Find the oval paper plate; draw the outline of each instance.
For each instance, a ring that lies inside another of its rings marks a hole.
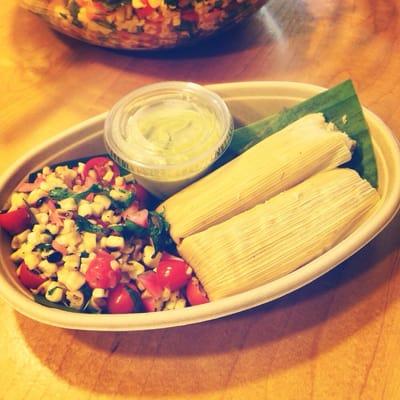
[[[117,331],[156,329],[202,322],[242,311],[270,301],[293,291],[318,278],[345,260],[372,240],[391,220],[399,209],[400,193],[400,156],[398,143],[388,127],[372,112],[364,110],[370,128],[378,166],[380,202],[347,237],[321,256],[295,271],[277,280],[246,292],[206,304],[183,309],[153,313],[114,315],[105,314],[101,315],[94,314],[72,313],[43,306],[34,302],[30,293],[19,284],[15,271],[15,267],[9,258],[10,250],[10,240],[4,232],[0,232],[0,295],[19,312],[35,320],[52,325],[71,329]],[[89,156],[105,152],[102,137],[102,132],[106,114],[102,114],[63,132],[32,151],[12,166],[2,177],[0,184],[0,204],[4,204],[19,182],[26,178],[29,173],[46,165]],[[284,107],[289,107],[324,90],[324,88],[311,85],[287,82],[250,82],[244,83],[221,84],[208,86],[225,99],[236,120],[243,124],[248,124],[280,110]]]

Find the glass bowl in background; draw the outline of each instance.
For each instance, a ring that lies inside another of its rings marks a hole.
[[[156,49],[177,47],[211,35],[217,31],[231,27],[258,10],[268,0],[64,0],[22,0],[22,5],[47,20],[54,29],[73,37],[100,46],[123,49]]]

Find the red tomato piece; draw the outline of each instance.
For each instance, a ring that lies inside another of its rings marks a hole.
[[[51,244],[54,250],[58,251],[59,252],[64,255],[66,255],[68,254],[68,250],[66,246],[60,244],[55,240],[53,240]]]
[[[162,296],[163,288],[159,282],[157,274],[153,271],[148,271],[141,274],[136,278],[150,294],[154,299],[158,299]]]
[[[134,201],[128,208],[123,211],[122,210],[121,216],[125,219],[130,219],[130,217],[131,217],[139,211],[139,207],[138,202]]]
[[[165,261],[168,260],[181,260],[183,259],[167,252],[163,252],[162,255],[161,260]]]
[[[26,288],[33,289],[37,289],[41,284],[47,280],[47,278],[42,275],[41,275],[30,270],[24,262],[22,262],[19,267],[19,278],[21,282]]]
[[[135,11],[139,18],[143,19],[149,16],[154,10],[151,6],[147,5],[145,7],[141,8],[135,9]]]
[[[29,193],[36,189],[40,186],[40,182],[37,182],[37,179],[36,181],[32,183],[26,182],[21,183],[18,187],[17,190],[19,192],[25,193]]]
[[[93,1],[92,3],[94,8],[100,13],[107,13],[108,11],[107,7],[102,3],[98,1]]]
[[[192,273],[191,269],[187,263],[183,259],[169,255],[168,257],[162,257],[157,268],[157,276],[161,286],[166,287],[173,291],[180,289],[185,286],[191,277]]]
[[[93,202],[95,195],[96,194],[92,192],[88,194],[85,199],[90,202]]]
[[[99,250],[96,256],[89,264],[85,277],[88,284],[91,288],[97,288],[108,289],[116,287],[119,282],[121,278],[121,274],[120,270],[115,270],[111,267],[111,263],[114,259],[112,255],[107,252],[103,250]]]
[[[148,216],[149,214],[147,209],[143,209],[139,211],[138,211],[132,215],[127,216],[126,220],[127,219],[144,228],[147,228],[148,226]]]
[[[202,304],[208,303],[210,301],[209,300],[204,290],[200,284],[200,283],[197,278],[192,278],[187,285],[186,290],[186,296],[189,302],[192,306]]]
[[[0,227],[4,229],[11,234],[17,234],[31,227],[32,223],[30,212],[29,212],[27,207],[21,207],[16,210],[0,213]]]
[[[113,289],[110,292],[107,299],[107,306],[108,312],[113,314],[126,313],[140,312],[143,308],[142,303],[139,292],[137,288],[134,284],[130,283],[120,283]]]
[[[143,306],[144,310],[147,312],[155,312],[156,310],[156,301],[154,298],[150,297],[142,297],[141,299]]]
[[[114,175],[110,183],[114,183],[116,177],[120,175],[120,171],[118,166],[110,159],[106,157],[94,157],[86,162],[83,171],[83,177],[85,181],[89,174],[89,170],[94,170],[99,181],[102,180],[107,172],[109,166],[110,167]]]
[[[50,214],[50,222],[60,227],[61,226],[63,226],[63,222],[60,216],[57,212],[57,209],[54,201],[50,199],[48,199],[48,201],[46,203],[49,208]]]
[[[181,12],[181,16],[182,20],[193,22],[197,22],[199,18],[197,14],[194,10],[184,10]]]

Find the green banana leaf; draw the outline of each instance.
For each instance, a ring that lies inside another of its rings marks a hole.
[[[351,161],[344,166],[354,169],[374,187],[377,187],[377,171],[376,162],[368,127],[358,98],[351,80],[347,80],[332,88],[300,103],[290,108],[249,125],[235,130],[231,144],[216,165],[218,167],[234,158],[265,138],[277,132],[307,114],[320,112],[324,114],[326,120],[333,123],[341,130],[347,133],[352,139],[356,140],[357,144]]]

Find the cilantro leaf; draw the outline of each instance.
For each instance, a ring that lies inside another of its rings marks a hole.
[[[52,245],[49,243],[39,243],[34,247],[33,251],[48,251],[52,249]]]
[[[99,193],[103,191],[104,189],[98,184],[93,184],[88,190],[75,194],[72,195],[73,198],[78,201],[84,199],[88,195],[91,193]]]
[[[66,188],[57,187],[52,189],[49,192],[49,197],[54,200],[57,201],[63,200],[71,196],[71,195],[68,189]]]
[[[149,233],[147,229],[129,220],[126,220],[124,224],[110,226],[110,228],[119,233],[125,238],[129,238],[133,236],[142,238],[143,237],[147,236]]]
[[[110,199],[112,202],[113,207],[119,209],[123,210],[128,208],[132,203],[135,199],[135,194],[132,192],[120,189],[117,190],[122,193],[123,193],[124,197],[124,198],[120,200],[116,200],[109,194],[111,193],[107,193],[107,195]]]
[[[62,289],[60,290],[64,289],[60,286],[56,286],[54,287],[48,291],[48,295],[50,295],[50,296],[54,293],[56,289]]]
[[[153,244],[155,251],[154,257],[157,252],[165,250],[169,248],[174,244],[169,234],[169,224],[166,220],[162,214],[155,211],[149,211],[149,234]]]
[[[76,219],[76,224],[78,228],[79,231],[84,231],[94,233],[103,233],[103,228],[90,222],[89,220],[77,214]]]

